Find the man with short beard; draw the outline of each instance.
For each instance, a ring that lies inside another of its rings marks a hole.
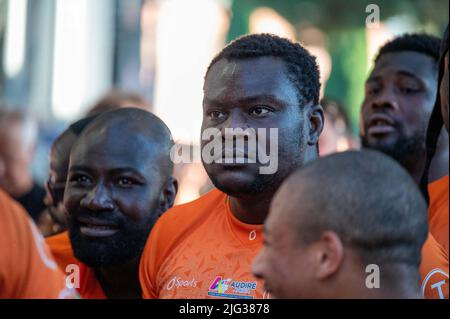
[[[424,34],[405,34],[390,41],[381,48],[375,59],[375,65],[366,82],[365,89],[365,97],[361,111],[361,140],[364,147],[375,149],[389,155],[400,163],[409,173],[415,182],[419,185],[426,163],[426,130],[433,108],[437,93],[437,80],[440,39]],[[430,234],[422,249],[422,263],[421,268],[422,282],[427,284],[430,267],[448,273],[448,255],[444,251],[441,244],[437,241],[430,223]],[[437,179],[448,174],[448,134],[440,133],[442,141],[438,149],[430,170],[431,179]],[[422,289],[426,298],[439,298],[440,295],[429,289]],[[448,297],[448,285],[446,294]]]
[[[69,215],[69,231],[48,239],[48,243],[60,267],[66,272],[69,264],[75,264],[79,266],[80,282],[79,292],[82,298],[140,298],[142,294],[138,278],[139,259],[149,233],[155,222],[165,211],[173,205],[177,190],[177,183],[172,177],[173,166],[169,156],[173,142],[169,130],[161,120],[152,114],[135,108],[124,108],[104,113],[94,120],[81,134],[71,150],[69,168],[64,198],[64,205]]]
[[[421,268],[426,277],[422,284],[423,292],[431,294],[434,298],[449,299],[449,264],[448,260],[449,248],[449,180],[448,174],[433,182],[430,171],[431,172],[436,156],[439,156],[439,146],[440,132],[444,126],[446,136],[448,136],[449,124],[449,31],[447,25],[441,45],[440,50],[439,72],[438,79],[438,92],[435,105],[428,125],[426,142],[427,148],[427,161],[426,168],[422,177],[421,186],[422,191],[429,204],[428,215],[430,232],[432,236],[439,245],[442,254],[446,263],[444,268],[436,268],[436,264],[428,263]]]
[[[439,46],[440,40],[436,37],[424,34],[406,34],[392,40],[381,47],[375,59],[375,64],[365,84],[365,96],[361,110],[361,138],[362,146],[380,151],[394,158],[406,169],[418,185],[425,166],[426,155],[425,140],[426,130],[432,111],[437,91],[437,76],[439,56]],[[447,155],[437,169],[440,173],[434,173],[439,177],[448,173],[448,142],[443,144],[443,148],[439,150],[439,154]],[[441,135],[446,140],[445,133]]]

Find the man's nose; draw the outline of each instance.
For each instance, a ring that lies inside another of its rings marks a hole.
[[[371,104],[372,109],[379,109],[381,108],[390,109],[396,112],[399,108],[398,98],[397,97],[394,88],[384,88],[373,101]]]
[[[222,128],[222,134],[225,134],[225,129],[237,129],[239,128],[244,130],[249,127],[246,119],[243,113],[239,110],[232,110],[228,118],[225,122]]]
[[[102,184],[98,184],[81,200],[80,205],[83,207],[88,209],[92,211],[112,211],[114,208],[114,204],[109,190]]]

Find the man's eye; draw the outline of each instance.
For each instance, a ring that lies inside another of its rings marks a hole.
[[[226,115],[222,112],[218,111],[211,111],[209,114],[209,116],[213,119],[218,120],[216,119],[220,119]]]
[[[414,88],[406,87],[401,87],[400,90],[402,93],[407,94],[412,94],[417,92],[418,90]]]
[[[92,179],[85,175],[75,175],[69,180],[77,184],[83,185],[90,184],[92,183]]]
[[[130,186],[135,184],[134,180],[130,179],[131,178],[122,177],[117,180],[117,184],[121,186]]]
[[[264,116],[268,114],[268,113],[272,111],[268,108],[266,107],[255,107],[250,111],[250,115],[257,116]]]
[[[380,90],[377,88],[367,88],[366,93],[366,94],[370,96],[373,95],[378,94]]]

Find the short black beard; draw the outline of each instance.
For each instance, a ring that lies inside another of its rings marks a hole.
[[[268,187],[272,186],[274,177],[270,175],[263,175],[259,174],[253,181],[251,184],[241,184],[227,185],[223,183],[219,182],[217,178],[211,174],[209,176],[214,186],[221,191],[226,194],[232,197],[239,198],[243,196],[250,196],[261,195],[267,192]]]
[[[368,148],[376,150],[381,152],[391,157],[398,162],[402,164],[409,163],[416,161],[422,156],[426,153],[425,144],[425,140],[424,133],[416,132],[413,136],[409,137],[405,137],[402,135],[394,144],[386,145],[382,143],[372,145],[367,142],[366,138],[361,137],[362,146]]]
[[[100,238],[93,239],[83,236],[80,232],[80,224],[71,217],[69,224],[69,235],[75,257],[90,267],[107,267],[123,265],[137,259],[139,259],[145,246],[147,239],[155,220],[153,219],[144,225],[139,225],[130,221],[122,222],[119,232],[115,235],[104,239]]]

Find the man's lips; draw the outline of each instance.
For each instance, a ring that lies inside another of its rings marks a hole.
[[[80,227],[80,232],[84,235],[90,237],[106,237],[111,236],[117,233],[119,229],[118,225],[114,223],[95,218],[87,218],[79,217],[78,220]]]
[[[223,148],[218,154],[214,154],[212,158],[213,162],[225,166],[239,166],[245,164],[252,163],[256,163],[256,152],[248,152],[247,149],[231,148]]]
[[[394,120],[390,117],[386,115],[382,114],[374,114],[369,118],[367,128],[367,134],[372,136],[377,135],[383,135],[391,133],[395,131],[395,124]]]

